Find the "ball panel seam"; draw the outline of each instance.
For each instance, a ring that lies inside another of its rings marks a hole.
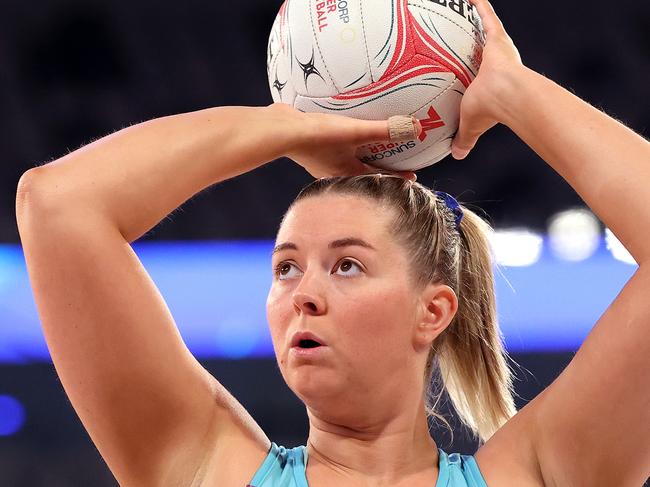
[[[364,45],[366,54],[368,71],[370,75],[371,83],[375,83],[374,77],[372,71],[371,63],[369,55],[365,25],[365,19],[363,9],[363,0],[359,0],[359,6],[361,19],[362,29],[362,33],[364,41]]]
[[[317,33],[315,27],[314,22],[314,18],[310,10],[311,2],[305,2],[306,7],[307,6],[313,38],[316,44],[319,54],[331,83],[340,94],[342,90],[338,87],[331,74],[324,56],[321,49]]]
[[[418,111],[422,109],[427,105],[435,101],[444,94],[448,91],[454,87],[459,80],[458,77],[454,76],[454,78],[449,84],[446,88],[445,88],[433,98],[428,101],[412,113],[416,113]]]
[[[427,11],[445,19],[458,27],[464,32],[473,40],[475,40],[475,36],[470,32],[467,31],[464,27],[454,20],[449,17],[430,7],[420,4],[410,3],[407,5]]]
[[[418,110],[428,103],[434,101],[451,88],[452,88],[459,79],[457,76],[453,75],[453,79],[449,83],[441,92],[431,99],[421,107]],[[308,100],[327,100],[333,98],[333,96],[312,96],[304,94],[297,94],[301,99]],[[449,73],[452,74],[454,73]]]

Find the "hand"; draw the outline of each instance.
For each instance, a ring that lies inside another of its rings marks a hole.
[[[500,98],[507,89],[507,77],[517,73],[524,67],[519,53],[512,40],[506,32],[503,25],[488,0],[469,0],[476,8],[482,21],[487,40],[483,52],[482,62],[477,76],[467,89],[461,102],[460,126],[452,144],[452,156],[456,159],[464,159],[473,148],[481,135],[501,121],[499,113]]]
[[[286,104],[276,103],[267,108],[290,117],[294,123],[290,124],[297,133],[296,139],[286,156],[290,158],[303,167],[315,178],[381,173],[397,175],[415,181],[416,177],[415,173],[408,171],[390,171],[376,168],[361,162],[355,155],[359,146],[373,142],[389,141],[388,121],[367,121],[336,115],[316,113],[303,113]],[[419,134],[422,128],[418,121],[416,125]]]

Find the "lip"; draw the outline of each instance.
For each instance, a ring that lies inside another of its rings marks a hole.
[[[296,349],[302,352],[305,351],[317,350],[328,345],[319,337],[313,333],[308,331],[300,331],[295,333],[292,337],[291,342],[291,348],[292,350]],[[303,340],[310,340],[318,342],[322,346],[309,349],[300,348],[299,343]]]
[[[294,357],[297,359],[316,359],[322,357],[329,347],[321,346],[313,348],[301,348],[297,346],[290,348],[289,355]]]

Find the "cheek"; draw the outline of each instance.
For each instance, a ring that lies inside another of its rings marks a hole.
[[[290,304],[275,287],[272,287],[269,292],[266,303],[266,310],[267,320],[274,347],[277,355],[278,351],[278,347],[284,344],[292,310]]]
[[[351,325],[348,329],[348,333],[353,334],[356,342],[366,344],[362,349],[371,354],[380,354],[390,352],[390,350],[403,350],[410,340],[410,331],[412,323],[412,296],[405,294],[404,289],[396,286],[388,286],[380,288],[376,288],[361,296],[357,296],[355,300],[351,301],[345,314],[350,318],[342,321]]]

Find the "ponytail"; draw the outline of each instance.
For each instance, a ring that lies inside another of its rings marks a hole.
[[[488,239],[493,230],[479,216],[463,207],[464,215],[460,230],[460,249],[458,263],[458,310],[450,325],[435,341],[430,355],[431,363],[429,380],[434,379],[430,376],[435,372],[447,393],[459,418],[483,444],[488,439],[516,413],[513,397],[512,375],[507,362],[509,357],[503,345],[497,318],[494,288],[493,262]],[[448,424],[434,409],[443,391],[429,390],[427,408],[428,413]]]

